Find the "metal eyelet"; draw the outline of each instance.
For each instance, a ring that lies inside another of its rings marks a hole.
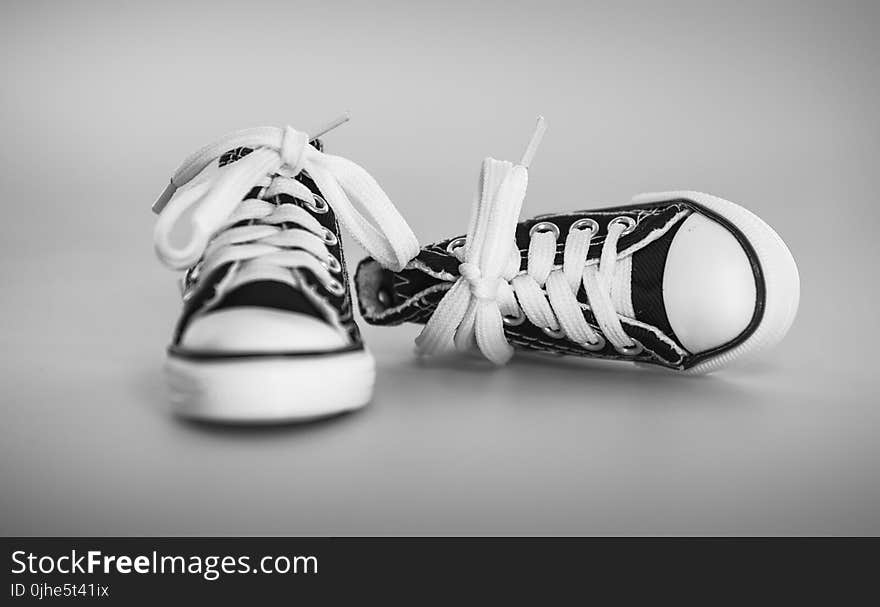
[[[540,222],[532,226],[529,232],[530,239],[535,233],[543,233],[552,232],[555,240],[558,240],[560,233],[559,227],[555,223],[543,221],[545,222]]]
[[[644,349],[643,345],[638,341],[632,338],[633,344],[632,346],[616,347],[615,349],[621,354],[625,356],[635,356],[641,353]]]
[[[608,225],[608,229],[610,230],[611,226],[615,224],[622,224],[625,226],[623,231],[621,232],[621,236],[626,235],[630,233],[635,229],[636,225],[636,221],[632,217],[626,216],[618,216],[611,220]]]
[[[304,205],[313,212],[318,214],[322,214],[326,213],[329,209],[329,205],[325,199],[321,196],[317,194],[313,194],[314,202],[302,201],[306,204]]]
[[[565,334],[562,328],[555,329],[548,327],[543,327],[542,330],[545,334],[555,339],[560,339],[565,337]]]
[[[466,237],[459,237],[449,242],[446,247],[447,252],[454,254],[456,250],[466,245]]]
[[[600,351],[604,349],[606,345],[606,341],[601,334],[597,334],[597,339],[594,343],[588,342],[583,342],[579,344],[579,345],[586,350],[596,352]]]
[[[326,289],[333,295],[337,296],[341,296],[345,293],[345,289],[343,285],[340,281],[334,279],[326,285]]]
[[[337,273],[341,272],[342,269],[340,261],[334,256],[331,255],[327,257],[326,262],[323,262],[325,266],[330,272]]]
[[[576,231],[590,231],[593,235],[599,232],[599,224],[594,220],[590,218],[583,218],[572,223],[569,229],[569,233]]]
[[[525,320],[525,315],[520,308],[516,316],[504,315],[502,317],[503,324],[511,327],[521,325]]]
[[[338,239],[334,232],[324,227],[324,235],[322,236],[322,240],[325,244],[330,246],[334,246],[338,244]]]
[[[376,295],[377,301],[386,309],[392,306],[393,298],[391,293],[385,289],[380,289]]]

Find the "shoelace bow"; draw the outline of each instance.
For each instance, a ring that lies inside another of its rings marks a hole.
[[[498,365],[506,363],[514,353],[504,334],[504,324],[519,324],[525,318],[553,337],[566,337],[592,352],[604,348],[606,338],[622,353],[633,353],[641,347],[624,332],[611,297],[611,286],[617,259],[617,240],[630,228],[623,221],[610,222],[598,264],[586,264],[590,243],[599,228],[595,221],[586,219],[575,222],[566,236],[562,268],[554,267],[559,228],[548,222],[537,223],[531,231],[526,272],[520,273],[521,256],[514,237],[528,183],[528,167],[546,127],[540,117],[532,140],[519,164],[487,158],[483,162],[478,195],[464,244],[453,252],[459,260],[460,277],[444,296],[416,341],[418,354],[426,355],[471,350],[475,344],[486,358]],[[596,332],[585,319],[576,295],[582,283],[602,334]]]
[[[313,215],[297,204],[273,204],[265,200],[284,193],[302,201],[314,212],[325,212],[328,204],[348,231],[377,261],[394,270],[400,270],[418,253],[419,247],[416,237],[379,185],[363,168],[344,158],[323,153],[310,144],[310,136],[289,126],[252,128],[229,134],[195,152],[176,170],[170,184],[152,207],[159,215],[154,234],[156,254],[169,267],[180,270],[188,268],[203,258],[200,274],[229,261],[241,261],[285,268],[308,267],[327,285],[342,287],[330,274],[340,272],[339,261],[332,257],[326,247],[337,243],[335,234],[322,226]],[[185,212],[192,207],[191,234],[185,245],[176,248],[171,242],[171,231]],[[234,162],[216,170],[216,161],[224,152],[247,147],[252,152]],[[325,197],[317,196],[295,178],[303,170],[310,176]],[[255,187],[264,187],[260,198],[242,199]],[[321,130],[321,135],[348,119],[344,117]],[[280,223],[297,223],[294,229],[282,229]],[[244,220],[258,220],[248,225],[229,227]]]

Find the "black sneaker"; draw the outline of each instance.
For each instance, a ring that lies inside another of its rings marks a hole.
[[[639,195],[631,205],[545,215],[517,223],[527,180],[526,161],[516,165],[487,158],[483,166],[480,197],[469,234],[427,246],[401,271],[386,270],[370,258],[361,263],[355,276],[360,308],[367,322],[383,326],[407,322],[428,323],[417,343],[423,355],[477,347],[493,362],[504,363],[516,349],[648,363],[679,370],[706,372],[781,341],[794,319],[799,300],[799,280],[795,262],[783,241],[766,223],[741,206],[697,191]]]
[[[182,282],[184,308],[169,348],[166,369],[173,407],[182,415],[209,420],[235,422],[268,422],[304,420],[360,408],[371,399],[375,365],[363,342],[354,318],[347,269],[343,257],[340,222],[375,256],[399,270],[419,250],[414,236],[373,179],[361,168],[347,160],[323,154],[320,142],[288,127],[284,129],[267,127],[236,132],[201,150],[184,162],[153,209],[160,214],[155,233],[156,252],[167,265],[185,272]],[[188,242],[178,249],[171,236],[187,209],[192,209]],[[377,230],[354,209],[350,197],[367,209],[380,225]]]

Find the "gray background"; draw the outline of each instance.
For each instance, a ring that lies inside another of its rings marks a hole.
[[[875,534],[880,533],[880,482],[878,478],[877,261],[880,54],[878,3],[584,3],[313,3],[277,2],[4,2],[0,11],[1,131],[0,311],[2,406],[0,422],[0,533],[21,534]],[[747,205],[779,230],[798,260],[802,281],[801,312],[786,342],[758,360],[704,379],[561,359],[520,359],[498,372],[467,360],[420,366],[410,354],[416,327],[364,330],[380,367],[373,406],[355,415],[306,426],[253,430],[202,427],[179,421],[167,413],[159,369],[179,307],[175,277],[152,256],[150,204],[184,155],[229,130],[263,124],[310,128],[350,109],[355,119],[327,139],[328,149],[357,161],[375,174],[425,243],[465,230],[482,157],[518,159],[538,113],[546,115],[550,128],[533,167],[525,215],[627,201],[636,192],[680,188],[702,189]]]

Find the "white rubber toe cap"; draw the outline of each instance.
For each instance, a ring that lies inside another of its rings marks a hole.
[[[663,280],[663,293],[667,316],[674,333],[685,348],[693,354],[707,351],[730,342],[745,330],[753,317],[756,305],[756,284],[749,258],[737,240],[724,226],[695,212],[686,219],[672,241],[666,262]]]
[[[312,316],[286,311],[260,307],[235,307],[208,313],[193,320],[182,336],[181,345],[189,349],[209,351],[288,352],[299,352],[333,350],[347,345],[347,338],[339,331],[327,323]]]
[[[762,276],[763,304],[758,324],[744,339],[733,346],[710,355],[687,369],[687,373],[704,373],[713,371],[740,357],[752,355],[775,345],[784,337],[792,325],[798,309],[800,290],[799,274],[793,256],[780,236],[765,222],[753,213],[734,203],[712,195],[695,191],[675,191],[643,194],[634,198],[634,203],[642,204],[685,199],[706,210],[719,216],[734,226],[750,244]],[[664,277],[664,285],[669,278],[670,290],[668,302],[673,308],[674,322],[681,327],[688,323],[694,331],[703,329],[698,322],[684,320],[687,314],[683,313],[679,294],[673,290],[678,286],[688,282],[686,277],[675,278],[678,263],[673,261],[694,246],[680,246],[667,267],[672,269],[672,274]],[[714,264],[731,258],[712,251],[714,244],[699,253],[716,260]],[[700,288],[708,292],[717,287],[721,280],[714,276]],[[733,251],[729,233],[725,233],[717,247]],[[722,304],[725,317],[734,316],[729,310],[735,306],[729,301]],[[743,274],[734,271],[724,280],[736,280],[735,276]],[[684,245],[693,235],[684,234],[680,244]],[[704,338],[697,346],[704,346],[714,340]],[[730,319],[728,332],[737,323]],[[695,218],[691,225],[703,223]],[[745,306],[745,298],[739,303]],[[703,228],[695,228],[698,233]],[[692,285],[691,292],[697,289]]]

